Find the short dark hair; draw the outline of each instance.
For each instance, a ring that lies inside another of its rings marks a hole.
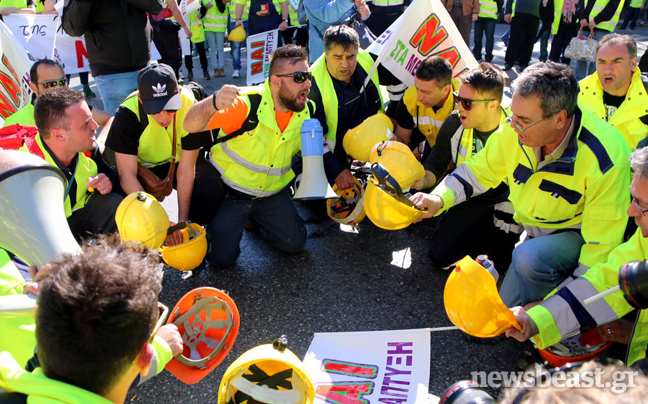
[[[597,42],[596,47],[596,55],[602,47],[606,45],[625,45],[627,49],[631,59],[637,56],[637,45],[636,41],[632,36],[628,35],[623,35],[616,33],[611,33],[604,36]]]
[[[54,66],[59,67],[62,73],[64,73],[63,69],[58,62],[50,59],[45,58],[43,59],[39,59],[34,62],[30,69],[30,78],[31,82],[37,84],[39,79],[38,76],[38,66]]]
[[[473,69],[463,74],[460,78],[460,82],[469,86],[479,93],[487,95],[496,99],[501,103],[503,95],[503,90],[505,86],[505,79],[503,74],[492,66],[490,63],[483,63],[478,67]]]
[[[41,136],[45,139],[49,138],[52,129],[55,128],[69,129],[69,123],[66,114],[66,109],[73,105],[83,102],[84,98],[82,93],[71,89],[67,87],[56,87],[44,92],[38,97],[34,105],[34,116],[36,125]]]
[[[162,272],[157,255],[147,247],[132,242],[120,243],[119,235],[101,236],[96,245],[86,245],[78,255],[67,255],[53,262],[51,271],[40,284],[38,307],[36,315],[36,334],[39,361],[47,377],[76,386],[99,395],[106,395],[121,378],[138,356],[150,337],[159,318],[157,302],[161,288]]]
[[[543,119],[549,117],[565,109],[568,117],[572,117],[577,108],[577,99],[579,90],[579,86],[572,69],[565,65],[549,61],[534,64],[525,69],[512,84],[514,93],[525,98],[533,96],[537,96],[540,100],[543,113]]]
[[[276,49],[270,56],[270,75],[279,74],[285,66],[287,64],[293,65],[301,61],[308,62],[308,50],[302,46],[291,44],[287,44]]]
[[[445,58],[438,56],[433,56],[424,60],[418,67],[416,71],[416,78],[426,81],[436,80],[439,87],[440,88],[452,83],[453,72],[452,65]]]
[[[329,52],[334,46],[339,45],[346,51],[352,46],[359,50],[360,46],[359,38],[357,32],[352,28],[344,24],[330,26],[323,35],[324,47],[325,52]]]

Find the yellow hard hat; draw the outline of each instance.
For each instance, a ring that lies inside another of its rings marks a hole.
[[[353,186],[349,188],[341,190],[334,184],[333,189],[339,197],[338,199],[327,199],[326,203],[328,216],[337,222],[348,225],[360,223],[365,218],[364,205],[364,190],[362,184],[353,176]]]
[[[384,168],[395,178],[403,190],[410,188],[412,184],[425,176],[425,171],[423,166],[416,158],[407,145],[397,141],[384,141],[375,145],[371,150],[370,159],[370,163],[381,163]]]
[[[169,221],[165,210],[153,196],[142,191],[129,194],[119,205],[115,215],[117,227],[122,240],[136,241],[153,249],[160,247],[163,243],[167,235],[167,230],[169,227]]]
[[[236,42],[243,42],[246,38],[246,33],[244,27],[241,25],[230,31],[230,33],[228,37],[228,40]]]
[[[168,265],[181,271],[193,270],[201,264],[207,252],[207,242],[205,229],[198,224],[189,222],[182,222],[174,226],[169,228],[168,233],[171,233],[176,230],[181,229],[183,239],[183,243],[172,246],[162,246],[159,251],[163,258],[164,262]]]
[[[226,371],[222,379],[219,390],[218,404],[230,404],[271,403],[294,404],[312,404],[314,400],[314,386],[309,374],[302,362],[289,350],[285,346],[285,336],[271,344],[261,345],[247,351],[232,363]]]
[[[393,124],[390,118],[386,115],[382,113],[378,113],[366,119],[363,123],[351,129],[344,135],[343,142],[344,150],[354,159],[362,161],[369,161],[372,148],[378,143],[393,139]]]
[[[371,169],[374,177],[369,179],[365,192],[364,207],[367,217],[378,227],[388,230],[396,230],[404,228],[408,226],[420,217],[425,211],[416,207],[408,198],[404,196],[398,183],[380,163],[374,163]]]
[[[444,301],[446,312],[453,324],[466,333],[476,337],[487,338],[498,336],[509,328],[514,327],[521,331],[521,327],[517,322],[513,314],[503,303],[498,292],[494,277],[482,266],[467,256],[458,263],[446,282],[444,293]]]

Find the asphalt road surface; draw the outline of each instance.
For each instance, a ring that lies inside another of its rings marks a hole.
[[[298,357],[303,358],[315,332],[336,332],[411,329],[452,325],[445,313],[443,302],[443,289],[449,272],[434,270],[427,255],[436,226],[432,219],[399,231],[387,231],[377,228],[367,219],[361,223],[357,232],[344,231],[333,220],[317,218],[299,203],[300,212],[307,221],[308,241],[304,252],[293,257],[276,251],[259,235],[245,232],[241,245],[242,253],[235,265],[226,269],[201,268],[189,279],[182,279],[180,271],[170,268],[165,269],[164,285],[160,300],[171,307],[186,293],[195,287],[210,286],[225,290],[237,304],[241,319],[240,332],[231,352],[221,365],[196,386],[185,385],[166,371],[133,391],[127,401],[143,403],[195,403],[216,402],[219,383],[226,368],[242,353],[260,344],[269,343],[282,334],[289,337],[289,347]],[[440,395],[454,382],[472,378],[471,371],[517,371],[517,359],[531,346],[501,337],[485,340],[469,337],[459,331],[447,331],[431,334],[431,366],[429,385],[431,394]],[[196,80],[205,86],[208,94],[226,83],[245,85],[245,78],[231,79],[231,58],[228,51],[226,62],[227,77],[203,81],[199,61],[194,59]],[[634,32],[626,30],[639,41],[640,56],[646,47],[648,29],[639,26]],[[505,47],[497,38],[494,63],[502,66]],[[172,220],[177,216],[174,198],[170,196],[164,204]],[[496,38],[503,34],[508,26],[498,23]],[[536,44],[533,61],[537,61],[540,46]],[[100,98],[89,100],[95,106],[101,107]],[[72,83],[75,88],[81,88],[75,76]],[[624,351],[619,347],[614,351],[619,354]],[[511,71],[509,75],[512,79],[517,72]]]

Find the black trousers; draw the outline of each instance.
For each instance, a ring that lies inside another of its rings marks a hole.
[[[557,33],[553,37],[549,59],[557,63],[561,63],[569,65],[571,60],[563,56],[564,52],[572,38],[576,36],[578,32],[578,23],[566,23],[561,20]]]
[[[174,69],[177,79],[179,76],[179,71],[182,64],[182,51],[178,32],[180,28],[178,24],[166,20],[153,30],[153,41],[161,56],[160,62],[168,65]]]
[[[71,231],[75,238],[80,242],[84,239],[93,237],[99,234],[109,234],[117,231],[115,216],[116,211],[123,198],[120,194],[113,192],[106,194],[101,194],[95,191],[90,197],[83,208],[75,211],[67,220]]]
[[[196,47],[202,69],[204,71],[208,71],[208,62],[204,45],[206,42],[202,42],[196,43],[190,42],[191,46]],[[184,58],[186,67],[188,72],[191,72],[193,69],[193,57],[190,55],[185,55]]]
[[[475,197],[448,210],[441,219],[440,227],[435,234],[429,255],[435,268],[443,268],[448,266],[468,255],[474,258],[481,254],[486,254],[493,261],[496,268],[502,273],[509,267],[514,247],[520,236],[519,234],[507,233],[496,227],[493,222],[493,210],[492,201],[484,200],[479,197]]]
[[[308,25],[300,28],[294,27],[290,27],[284,31],[281,32],[282,37],[285,44],[295,44],[303,47],[308,48]]]
[[[219,173],[206,159],[201,153],[196,162],[194,184],[191,199],[190,209],[188,217],[190,221],[203,225],[207,224],[214,215],[220,203],[225,198],[225,191]],[[170,162],[150,169],[154,173],[161,178],[165,178],[169,170]],[[173,187],[177,190],[177,172],[178,164],[176,164],[176,172],[174,179]]]
[[[517,60],[520,66],[527,66],[530,62],[540,21],[538,17],[525,13],[516,13],[511,22],[510,27],[510,37],[505,56],[505,63],[513,66]]]

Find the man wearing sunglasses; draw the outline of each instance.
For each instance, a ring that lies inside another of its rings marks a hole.
[[[606,261],[609,252],[622,242],[627,220],[624,211],[629,202],[628,188],[631,176],[628,160],[630,149],[618,130],[577,105],[578,84],[571,69],[564,65],[548,62],[535,64],[524,71],[513,83],[510,125],[504,125],[487,143],[484,149],[459,166],[429,194],[418,193],[413,199],[418,206],[426,207],[429,211],[422,217],[431,217],[505,182],[510,188],[509,198],[515,211],[514,220],[524,226],[528,237],[513,252],[512,261],[500,290],[503,301],[509,307],[541,300],[566,279],[583,275],[591,266]]]
[[[175,325],[164,325],[164,313],[158,303],[158,296],[162,288],[162,270],[157,253],[139,244],[121,244],[117,236],[99,240],[96,245],[85,245],[82,252],[53,262],[38,284],[38,305],[36,316],[37,361],[30,361],[30,371],[24,370],[8,351],[0,353],[0,402],[99,403],[124,403],[128,392],[135,380],[153,376],[162,371],[164,365],[183,350],[182,339]]]
[[[29,85],[33,93],[33,97],[32,102],[28,104],[7,118],[4,123],[4,127],[14,124],[19,124],[25,126],[35,126],[34,113],[34,102],[39,96],[50,89],[57,87],[67,87],[67,81],[63,70],[59,64],[52,60],[48,59],[38,59],[32,66],[30,70],[30,81]],[[100,148],[101,153],[104,149],[104,142],[109,130],[113,116],[101,110],[88,105],[92,113],[92,117],[98,125],[104,127],[97,138],[97,144]]]
[[[645,83],[637,66],[637,43],[632,36],[613,33],[604,36],[597,44],[596,50],[596,57],[597,71],[580,82],[579,104],[616,127],[624,136],[632,149],[637,148],[639,142],[648,137],[648,96]]]
[[[638,228],[630,239],[613,250],[605,260],[589,269],[585,274],[570,282],[547,298],[530,308],[515,307],[513,311],[523,331],[510,328],[505,335],[524,341],[531,338],[540,349],[544,349],[560,341],[577,333],[582,333],[598,326],[600,335],[604,341],[617,341],[628,345],[627,358],[627,366],[639,366],[645,371],[648,367],[646,362],[648,341],[648,310],[641,310],[633,327],[631,322],[621,318],[633,310],[624,297],[623,292],[618,291],[602,299],[586,305],[584,300],[618,285],[618,273],[621,267],[628,262],[648,260],[648,148],[641,148],[630,154],[630,164],[634,173],[630,189],[632,201],[625,204],[627,216],[633,219]]]
[[[462,163],[484,148],[488,140],[507,119],[507,112],[501,105],[505,83],[503,74],[495,69],[488,62],[460,76],[460,86],[454,97],[458,102],[456,111],[444,121],[431,152],[424,163],[425,177],[413,184],[412,189],[423,190],[433,187],[446,172]],[[512,219],[512,207],[508,201],[509,188],[503,183],[498,186],[450,210],[443,215],[440,226],[435,235],[430,253],[430,257],[435,268],[446,268],[467,255],[475,256],[486,253],[501,269],[507,269],[515,243],[519,240],[520,228]]]
[[[305,48],[295,45],[284,45],[271,54],[270,75],[263,85],[251,88],[244,93],[234,85],[225,85],[217,92],[196,104],[190,109],[184,122],[184,129],[194,133],[215,130],[222,139],[210,149],[210,163],[219,171],[227,194],[207,227],[211,241],[211,248],[207,258],[210,264],[218,268],[233,265],[240,253],[240,242],[248,218],[256,221],[267,238],[274,247],[287,253],[295,254],[303,250],[307,237],[306,229],[292,201],[288,186],[295,176],[291,168],[292,157],[301,150],[300,132],[303,122],[310,117],[312,106],[307,106],[312,77],[308,68],[308,55]]]

